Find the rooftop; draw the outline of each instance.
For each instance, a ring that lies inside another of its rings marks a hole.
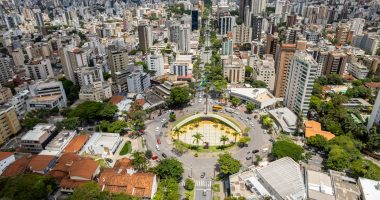
[[[380,181],[377,181],[360,177],[358,180],[361,188],[362,194],[363,195],[365,200],[378,200],[380,196]]]
[[[286,107],[282,107],[284,108],[279,108],[272,110],[269,111],[270,114],[274,117],[277,122],[285,132],[292,133],[294,132],[296,128],[297,116],[289,109]]]
[[[275,97],[265,88],[230,88],[231,93],[246,97],[247,98],[254,100],[255,100],[262,103],[262,102],[275,99]]]
[[[80,134],[79,135],[75,135],[73,138],[65,148],[64,151],[66,153],[78,153],[82,148],[89,138],[89,136],[88,135]]]
[[[105,133],[95,132],[88,141],[83,149],[86,153],[98,155],[106,153],[110,153],[115,147],[118,143],[120,140],[120,134],[114,133]]]
[[[328,174],[323,173],[310,170],[307,170],[307,176],[306,178],[307,182],[306,184],[308,192],[308,198],[312,199],[325,200],[335,200],[334,191],[330,177]]]
[[[45,155],[36,155],[36,156],[32,158],[28,166],[31,171],[44,171],[55,158],[55,156]]]
[[[22,140],[35,141],[39,141],[41,137],[42,136],[48,132],[50,132],[54,131],[56,127],[52,124],[38,124],[33,128],[34,129],[29,131],[20,139]]]
[[[333,185],[336,200],[358,199],[360,199],[360,191],[358,186],[356,183],[355,179],[350,178],[346,176],[345,175],[344,173],[331,170],[329,170]]]
[[[308,138],[313,136],[318,135],[324,136],[328,141],[336,136],[330,132],[321,130],[321,124],[318,122],[310,120],[311,121],[306,121],[304,122],[305,126],[305,137]]]
[[[31,160],[34,156],[30,155],[26,155],[18,159],[14,162],[9,165],[4,171],[1,175],[1,176],[5,176],[9,177],[10,176],[14,176],[21,173],[25,172]]]
[[[40,96],[35,96],[31,98],[30,97],[30,101],[35,102],[49,102],[58,100],[62,95],[58,94],[58,95]]]
[[[47,150],[61,150],[69,143],[76,133],[76,131],[70,131],[64,130],[60,132],[53,138],[53,140],[49,142],[49,144],[44,148]]]
[[[15,154],[12,152],[0,152],[0,161],[1,161]]]

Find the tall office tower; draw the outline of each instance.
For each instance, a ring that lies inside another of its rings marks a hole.
[[[164,70],[164,61],[163,56],[162,54],[158,52],[154,52],[154,53],[148,55],[147,57],[147,61],[148,69],[154,71],[155,71],[155,76],[160,76],[164,75],[165,71]]]
[[[135,70],[129,75],[127,79],[128,85],[128,92],[131,93],[144,93],[150,86],[150,76],[149,74],[144,72],[141,70]]]
[[[251,14],[254,14],[252,15],[257,16],[262,15],[266,8],[267,0],[251,0]]]
[[[368,132],[374,125],[379,125],[380,117],[380,92],[378,92],[373,108],[370,116],[368,121],[367,128]]]
[[[140,24],[138,27],[138,33],[139,43],[140,47],[143,52],[147,52],[152,45],[153,45],[153,41],[152,32],[151,26],[150,26],[147,24]]]
[[[353,19],[352,20],[351,27],[351,31],[353,31],[353,34],[356,35],[361,35],[363,33],[363,29],[365,24],[365,19],[359,18],[355,18]]]
[[[341,51],[332,51],[334,52],[329,52],[327,59],[326,64],[323,71],[323,74],[326,75],[333,73],[343,75],[346,66],[347,60],[348,59],[347,54]]]
[[[181,52],[186,53],[190,52],[191,46],[190,48],[191,32],[190,25],[188,24],[184,24],[180,26],[179,31],[178,49]]]
[[[17,133],[21,130],[21,126],[16,114],[15,110],[13,106],[4,106],[4,105],[0,107],[0,144],[2,144],[11,136]]]
[[[108,52],[108,56],[107,60],[111,71],[111,74],[113,82],[113,89],[114,93],[127,92],[128,87],[127,86],[127,81],[128,71],[127,73],[128,65],[128,54],[127,50],[111,50],[111,48]]]
[[[239,9],[239,16],[241,19],[245,19],[247,17],[245,16],[250,16],[250,14],[249,14],[252,1],[253,0],[240,0]]]
[[[86,52],[82,49],[78,48],[72,48],[70,46],[62,48],[59,52],[60,57],[63,65],[64,74],[66,79],[70,80],[76,84],[78,83],[77,79],[78,79],[77,75],[80,70],[81,67],[87,67],[88,65],[88,59],[89,59]]]
[[[171,24],[169,28],[169,41],[171,42],[178,43],[180,35],[179,31],[180,27],[180,24],[178,23],[173,23],[175,24]]]
[[[55,76],[54,75],[51,64],[50,59],[40,59],[42,58],[38,59],[31,60],[26,64],[24,66],[26,74],[26,76],[34,80],[44,80],[48,78],[52,78]]]
[[[256,40],[260,41],[261,40],[262,24],[263,18],[260,16],[256,16],[252,15],[251,28],[252,26],[252,40]]]
[[[278,34],[277,32],[273,34],[268,34],[266,38],[265,54],[272,54],[274,58],[276,56],[276,52],[278,43]]]
[[[222,50],[221,55],[232,55],[233,53],[233,40],[231,38],[225,37],[227,38],[223,38],[222,45]]]
[[[229,32],[232,31],[233,26],[235,26],[235,16],[226,15],[226,13],[222,13],[218,20],[219,34],[221,35],[225,35]]]
[[[8,83],[9,80],[12,79],[11,63],[11,59],[8,57],[0,57],[0,84],[4,84]]]
[[[337,43],[343,45],[352,42],[353,33],[347,25],[339,25],[336,30],[335,39],[339,42]]]
[[[278,54],[276,60],[276,80],[274,93],[276,97],[280,98],[284,97],[285,93],[286,84],[288,71],[291,60],[296,50],[302,50],[302,51],[306,49],[306,41],[297,41],[297,44],[283,44],[280,46]]]
[[[35,21],[37,26],[40,27],[44,27],[45,25],[44,26],[43,16],[41,12],[35,12],[34,15]]]
[[[276,0],[275,7],[275,15],[277,16],[281,16],[281,15],[283,11],[283,7],[285,6],[286,2],[286,0]]]
[[[194,30],[198,30],[199,24],[198,26],[199,21],[198,23],[199,14],[198,10],[192,10],[191,13],[191,28],[192,32]]]
[[[252,34],[252,28],[243,24],[239,25],[237,25],[233,27],[233,40],[235,44],[237,44],[241,45],[246,43],[250,43],[251,42]]]
[[[288,70],[287,77],[287,84],[284,99],[284,104],[291,110],[296,113],[300,113],[300,112],[304,115],[306,115],[309,109],[310,99],[316,77],[318,65],[311,55],[304,52],[298,52],[294,54],[294,55]]]

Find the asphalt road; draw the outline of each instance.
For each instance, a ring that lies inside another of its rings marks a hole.
[[[212,181],[210,180],[200,180],[195,182],[194,195],[194,199],[199,200],[212,200],[212,188],[211,190]]]

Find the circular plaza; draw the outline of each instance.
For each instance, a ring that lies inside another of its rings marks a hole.
[[[216,146],[228,144],[237,141],[241,136],[242,131],[238,123],[232,120],[217,114],[211,113],[206,114],[195,114],[187,117],[175,125],[172,129],[172,134],[173,138],[177,139],[187,144],[196,145],[208,144],[210,146]]]

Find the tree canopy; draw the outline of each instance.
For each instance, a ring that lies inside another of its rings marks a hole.
[[[218,161],[217,161],[219,165],[220,171],[223,175],[229,175],[237,173],[240,170],[241,164],[238,160],[234,159],[230,154],[226,153],[222,154],[220,154],[219,157]]]
[[[125,194],[115,194],[104,191],[101,191],[97,183],[92,181],[88,183],[86,183],[75,189],[73,195],[72,195],[67,199],[70,200],[85,200],[83,199],[90,200],[139,200],[140,198],[132,196]]]
[[[180,199],[179,185],[175,178],[170,178],[168,179],[161,179],[156,193],[153,199],[154,200],[175,200]]]
[[[291,157],[293,160],[298,161],[303,159],[303,157],[304,149],[298,145],[293,142],[285,140],[279,140],[274,143],[272,149],[272,155],[277,159],[285,157]]]
[[[186,104],[190,101],[190,89],[187,87],[175,87],[173,88],[172,88],[169,100],[169,104],[174,107],[181,106],[185,105]]]
[[[154,172],[160,176],[162,178],[172,178],[177,181],[179,181],[182,179],[182,175],[184,171],[183,167],[181,162],[174,158],[168,158],[161,160],[159,164],[154,168]]]
[[[109,103],[103,103],[91,101],[85,101],[77,106],[77,107],[69,112],[67,117],[77,117],[82,121],[88,121],[96,119],[102,120],[100,119],[112,119],[112,118],[118,110],[116,106]]]

